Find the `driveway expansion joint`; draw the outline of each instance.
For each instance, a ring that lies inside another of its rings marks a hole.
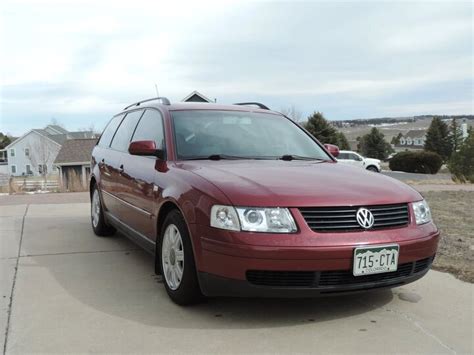
[[[7,309],[7,320],[5,330],[3,353],[5,355],[7,347],[8,340],[9,330],[11,319],[13,303],[14,293],[19,265],[24,230],[25,221],[28,210],[30,205],[27,203],[22,219],[20,237],[17,256],[16,259],[15,268],[13,277],[11,290],[9,302]]]
[[[381,307],[384,311],[392,313],[402,318],[410,323],[420,330],[422,333],[431,338],[442,347],[448,351],[453,354],[458,354],[453,348],[446,344],[434,334],[423,326],[420,322],[414,319],[408,314],[404,312],[397,310],[385,307]],[[364,302],[360,301],[358,302],[364,305],[369,306],[374,310],[379,308],[373,305]]]
[[[67,252],[50,253],[40,254],[30,254],[20,255],[19,258],[35,257],[48,256],[72,255],[79,254],[91,254],[108,253],[112,253],[136,251],[143,251],[143,249],[138,248],[134,248],[132,249],[127,249],[111,250],[89,251]]]

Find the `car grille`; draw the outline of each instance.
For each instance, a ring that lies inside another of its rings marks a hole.
[[[358,224],[356,217],[357,210],[363,206],[356,206],[354,207],[307,207],[299,209],[309,227],[314,231],[321,232],[340,232],[366,230]],[[397,204],[395,205],[386,205],[364,206],[366,208],[371,211],[374,217],[374,224],[370,229],[400,228],[409,224],[409,211],[408,204]]]
[[[389,281],[395,284],[398,280],[402,281],[406,277],[427,271],[431,265],[434,257],[424,259],[399,265],[397,271],[377,274],[358,276],[354,276],[351,270],[321,271],[281,271],[259,270],[247,270],[246,275],[247,281],[252,284],[260,286],[308,288],[329,288],[337,286],[358,285]]]

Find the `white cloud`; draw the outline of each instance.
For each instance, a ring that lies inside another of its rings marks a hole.
[[[473,108],[459,102],[468,102],[474,98],[465,85],[473,82],[473,58],[472,3],[446,2],[281,2],[169,1],[165,2],[135,1],[63,1],[5,0],[0,4],[2,33],[0,45],[1,89],[1,124],[11,131],[24,129],[19,126],[17,116],[48,120],[53,115],[91,113],[91,117],[102,115],[105,107],[119,108],[128,102],[154,95],[154,83],[158,83],[161,93],[177,101],[196,88],[212,97],[234,100],[239,97],[267,97],[284,107],[288,101],[297,102],[307,111],[320,108],[331,118],[370,116],[377,112],[388,115],[421,110],[420,106],[442,110],[439,105],[446,107],[446,113]]]

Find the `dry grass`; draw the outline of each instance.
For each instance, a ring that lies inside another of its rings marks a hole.
[[[432,191],[423,193],[432,210],[434,220],[441,232],[441,238],[437,255],[434,264],[435,269],[449,272],[462,280],[470,282],[474,282],[474,211],[473,207],[474,195],[473,191]]]

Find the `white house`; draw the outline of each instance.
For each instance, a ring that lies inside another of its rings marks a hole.
[[[4,149],[7,155],[8,165],[8,173],[13,176],[19,176],[32,175],[37,176],[49,174],[57,174],[58,170],[53,164],[65,140],[75,138],[92,138],[94,133],[89,131],[83,132],[70,132],[56,125],[49,125],[43,129],[33,129],[13,142]]]
[[[192,92],[184,98],[181,100],[184,102],[199,102],[208,103],[215,102],[215,100],[212,100],[201,93],[197,91],[194,91]]]
[[[401,137],[400,140],[399,144],[397,144],[397,147],[400,147],[416,149],[422,149],[424,146],[426,138],[426,131],[424,130],[410,130]]]

